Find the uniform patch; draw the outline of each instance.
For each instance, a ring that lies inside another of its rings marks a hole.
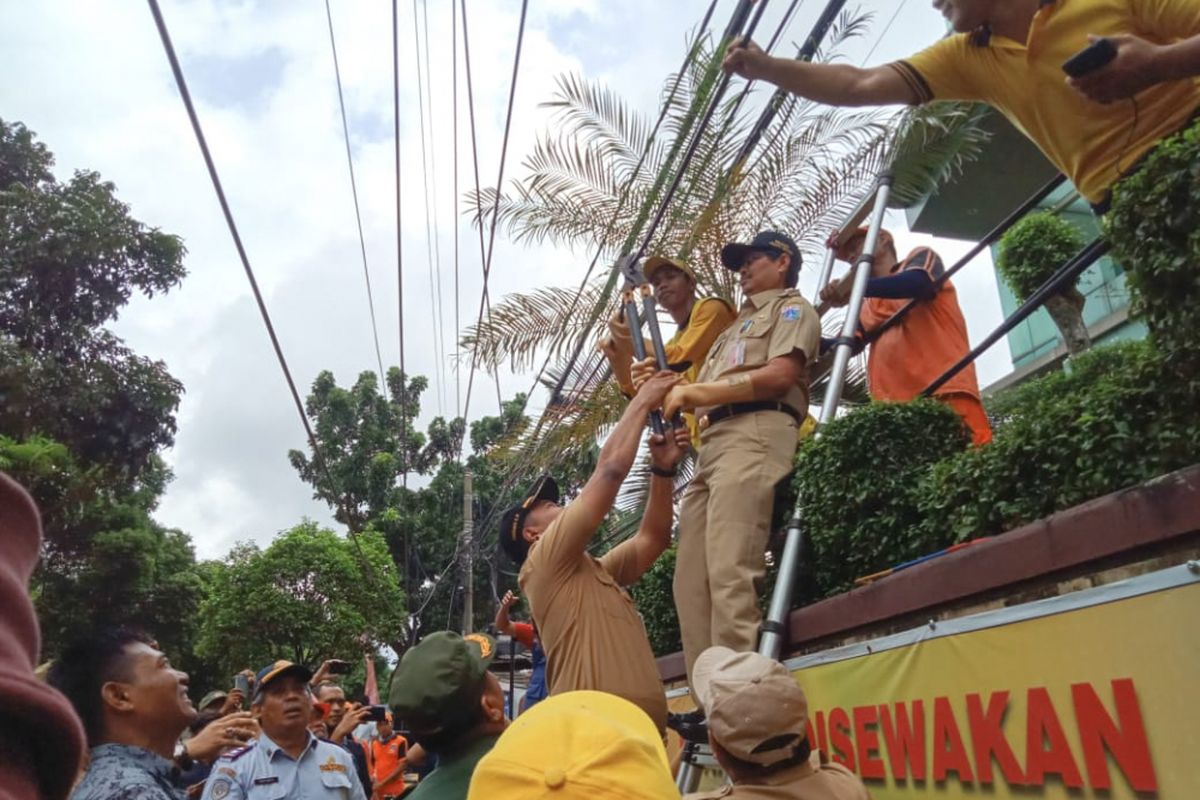
[[[221,755],[219,760],[226,761],[234,761],[241,757],[253,749],[257,741],[251,741],[250,743],[242,747],[230,751]]]
[[[319,769],[323,772],[339,772],[344,773],[348,771],[345,765],[338,762],[337,761],[334,756],[330,756],[326,763],[319,765]]]
[[[490,656],[492,652],[492,644],[488,637],[478,634],[469,634],[463,637],[464,640],[473,642],[480,647],[482,657],[486,658]]]
[[[218,774],[226,775],[233,778],[237,778],[237,773],[232,769],[228,767],[220,767],[216,770]]]
[[[740,327],[739,332],[743,334],[750,330],[753,325],[753,319],[746,319]]]
[[[279,782],[279,778],[275,776],[268,777],[258,778],[253,781],[254,786],[267,785],[274,784]]]
[[[798,306],[790,306],[783,309],[780,315],[782,320],[789,321],[796,321],[800,318],[801,312],[801,308]]]
[[[222,800],[229,795],[232,784],[228,778],[219,777],[213,781],[210,793],[211,800]]]
[[[746,345],[745,341],[738,341],[730,348],[729,355],[729,367],[735,367],[745,364]]]

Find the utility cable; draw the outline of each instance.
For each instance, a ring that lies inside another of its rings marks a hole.
[[[860,68],[866,65],[874,54],[881,43],[890,31],[909,0],[901,0],[892,16],[877,39],[860,64]]]
[[[369,271],[358,195],[342,84],[333,23],[329,0],[325,0],[330,40],[346,153],[364,276],[369,310],[369,314],[380,379],[380,391],[386,394],[387,390],[386,377],[381,354],[371,280]]]
[[[493,208],[490,240],[483,261],[483,284],[476,326],[477,331],[482,323],[487,302],[487,290],[490,273],[490,262],[494,238],[508,144],[528,6],[528,0],[523,0],[517,37],[500,160],[496,200]],[[463,38],[465,61],[467,69],[468,96],[474,145],[475,137],[475,126],[465,0],[463,0]],[[463,415],[468,416],[474,377],[478,364],[478,348],[473,349]],[[477,204],[479,200],[478,185],[478,161],[476,153]],[[480,233],[482,250],[482,227]],[[501,402],[501,415],[503,410]]]
[[[338,495],[337,486],[322,453],[286,359],[235,221],[180,64],[157,0],[148,0],[149,5],[179,92],[183,101],[194,133],[225,220],[277,359],[313,453],[313,461],[325,478],[327,485],[347,523],[349,538],[354,545],[368,579],[380,590],[380,585],[374,570],[365,555],[350,523],[351,517],[344,498]]]
[[[432,192],[434,263],[437,279],[437,300],[438,342],[442,360],[441,371],[443,382],[443,394],[448,398],[446,371],[447,350],[445,345],[444,312],[440,250],[440,234],[437,204],[437,172],[436,161],[437,138],[435,133],[432,93],[432,73],[430,65],[430,41],[428,23],[427,0],[422,0],[422,13],[425,48],[425,88],[427,101],[430,149],[430,171],[433,175]]]
[[[402,228],[402,195],[401,146],[399,74],[399,39],[398,0],[392,0],[393,78],[394,144],[396,218],[397,284],[398,290],[398,334],[400,375],[399,400],[401,408],[400,436],[401,440],[402,486],[407,489],[408,459],[408,377],[405,364],[405,339]]]
[[[421,63],[421,46],[419,30],[418,0],[413,0],[413,16],[414,56],[417,72],[417,87],[425,210],[426,245],[427,253],[431,313],[430,320],[433,330],[433,338],[432,342],[435,355],[434,372],[434,381],[438,404],[439,413],[444,412],[442,367],[444,358],[444,353],[438,316],[439,309],[436,297],[434,242],[431,226],[431,209],[428,168],[429,162],[426,146],[426,133],[424,103],[424,81]]]
[[[451,28],[452,36],[452,98],[453,140],[453,168],[452,215],[451,219],[454,232],[454,343],[455,357],[454,362],[455,384],[455,417],[462,417],[461,390],[460,310],[460,281],[458,209],[459,171],[458,151],[459,145],[458,110],[458,67],[457,4],[451,0],[452,20]],[[461,440],[458,449],[461,456]]]

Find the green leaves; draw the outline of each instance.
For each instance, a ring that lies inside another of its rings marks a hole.
[[[246,667],[255,668],[279,657],[315,666],[328,657],[351,660],[385,642],[401,640],[406,627],[406,609],[397,574],[382,537],[370,531],[358,535],[356,543],[306,521],[276,538],[264,551],[253,545],[241,545],[213,570],[208,593],[199,613],[201,624],[198,651],[218,662],[227,675]],[[364,580],[364,558],[374,579]]]
[[[1083,235],[1071,223],[1049,211],[1030,214],[1017,223],[1002,237],[996,265],[1001,275],[1020,301],[1024,301],[1031,295],[1060,267],[1078,252],[1084,245]]]
[[[936,400],[919,400],[908,403],[871,403],[825,425],[819,438],[805,441],[797,454],[794,485],[801,498],[801,516],[810,535],[815,563],[813,575],[818,593],[822,595],[840,592],[852,586],[854,579],[949,545],[950,540],[922,525],[918,487],[922,475],[935,463],[965,449],[970,439],[957,414]]]
[[[1133,314],[1145,320],[1158,347],[1180,371],[1180,378],[1194,384],[1200,380],[1200,245],[1200,171],[1200,124],[1162,141],[1138,171],[1118,182],[1114,188],[1112,209],[1106,218],[1107,234],[1114,247],[1114,254],[1127,268]]]

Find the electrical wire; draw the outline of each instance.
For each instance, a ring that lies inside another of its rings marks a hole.
[[[454,233],[454,326],[455,417],[462,417],[461,391],[460,306],[460,289],[459,234],[457,206],[459,185],[459,163],[458,158],[459,138],[458,115],[458,67],[457,4],[451,0],[452,20],[451,28],[452,36],[452,94],[453,160],[452,221]],[[461,457],[462,448],[460,441],[458,451]]]
[[[337,52],[334,28],[329,0],[325,0],[332,57],[345,144],[348,169],[351,188],[369,310],[369,314],[380,379],[380,388],[382,392],[387,392],[386,377],[382,360],[371,280],[369,270],[353,161],[343,89]]]
[[[490,318],[487,287],[490,275],[490,263],[497,219],[500,193],[502,185],[513,110],[529,0],[522,0],[522,5],[517,37],[500,160],[496,199],[493,210],[490,239],[486,252],[481,254],[483,258],[483,283],[476,325],[477,330],[482,323],[486,306]],[[473,148],[475,148],[476,198],[479,203],[478,159],[476,143],[472,81],[470,63],[468,31],[465,0],[462,0],[464,58],[466,65]],[[478,365],[478,348],[472,351],[471,367],[469,373],[463,414],[464,418],[468,415],[475,373]],[[480,232],[482,250],[483,244],[481,227]],[[503,414],[503,405],[501,401],[500,410]]]
[[[419,31],[418,0],[413,0],[413,18],[414,56],[417,72],[417,87],[425,210],[426,245],[427,253],[431,313],[430,320],[433,329],[434,363],[434,380],[439,412],[444,413],[443,380],[444,344],[442,337],[442,327],[439,322],[439,304],[436,295],[440,280],[435,280],[434,235],[431,230],[431,209],[429,181],[429,161],[426,145],[425,96],[423,87],[428,76],[423,76],[421,64],[421,45]]]
[[[868,52],[860,64],[860,67],[865,66],[874,54],[883,40],[890,31],[900,14],[909,0],[901,0],[889,21],[874,44]]]
[[[349,538],[354,545],[368,579],[380,590],[380,584],[349,522],[351,518],[344,498],[336,490],[337,485],[324,458],[286,359],[235,221],[199,118],[165,21],[157,0],[147,0],[198,145],[229,231],[281,370],[313,453],[313,463],[324,476],[328,487],[348,526]]]
[[[402,487],[407,488],[408,461],[407,448],[409,438],[408,431],[407,383],[408,379],[405,362],[405,340],[402,227],[402,196],[401,143],[399,87],[399,39],[398,0],[392,0],[393,77],[394,145],[396,224],[397,280],[398,298],[398,334],[400,377],[399,400],[401,407],[400,436],[401,442],[401,462]]]

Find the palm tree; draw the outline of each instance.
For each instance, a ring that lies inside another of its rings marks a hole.
[[[977,149],[983,139],[972,107],[944,104],[908,112],[840,111],[789,96],[740,170],[731,177],[729,167],[757,116],[733,99],[726,99],[702,136],[699,147],[647,252],[684,256],[698,275],[698,292],[737,301],[734,275],[720,265],[719,250],[724,243],[769,227],[791,232],[810,264],[821,259],[828,235],[842,224],[885,166],[897,175],[892,197],[905,206],[924,196]],[[708,38],[701,38],[677,85],[674,74],[664,83],[666,139],[652,136],[654,121],[636,112],[610,90],[574,75],[560,76],[554,97],[544,105],[556,110],[554,122],[523,162],[528,174],[498,196],[496,187],[468,197],[477,225],[491,224],[491,208],[497,203],[497,225],[515,241],[597,251],[598,260],[612,263],[657,199],[658,178],[675,167],[670,158],[699,104],[707,103],[719,54]],[[520,449],[530,469],[541,469],[576,448],[591,446],[624,408],[603,360],[588,344],[597,334],[596,322],[616,304],[608,269],[575,287],[548,287],[502,299],[483,322],[464,331],[461,347],[486,368],[531,369],[540,356],[559,364],[542,379],[552,394],[542,421],[512,446]],[[863,33],[870,15],[843,14],[818,59],[831,60],[847,40]],[[864,398],[860,364],[855,395]],[[826,317],[827,329],[839,321]]]

